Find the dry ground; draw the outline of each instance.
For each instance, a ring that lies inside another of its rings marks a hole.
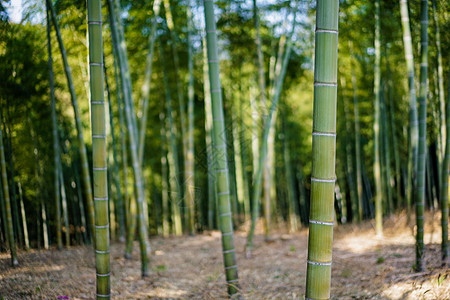
[[[407,227],[405,215],[398,215],[385,221],[385,235],[381,240],[375,237],[372,223],[368,222],[359,225],[343,225],[335,228],[333,251],[332,299],[450,299],[450,269],[441,267],[440,258],[440,215],[431,215],[427,216],[425,240],[426,244],[426,272],[416,274],[411,270],[414,263],[414,238],[412,229]],[[219,299],[226,298],[221,254],[220,235],[217,231],[191,237],[151,238],[152,250],[151,273],[149,278],[141,279],[138,245],[134,247],[133,260],[125,260],[122,256],[124,245],[113,244],[111,253],[112,271],[112,294],[114,299]],[[91,248],[73,247],[60,251],[55,250],[19,252],[20,267],[14,268],[9,267],[9,256],[4,253],[0,254],[0,295],[7,299],[55,299],[59,296],[66,296],[72,299],[93,299],[95,291],[94,255]],[[244,251],[245,237],[244,232],[237,232],[235,238],[241,288],[246,299],[304,299],[307,246],[307,230],[303,229],[299,233],[291,234],[279,230],[274,233],[270,242],[266,243],[261,235],[256,236],[253,259],[246,259]]]

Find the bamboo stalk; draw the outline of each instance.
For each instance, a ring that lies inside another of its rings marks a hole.
[[[181,133],[183,166],[184,168],[184,173],[182,174],[181,164],[179,161],[178,163],[180,167],[179,170],[175,176],[179,177],[181,174],[184,181],[182,184],[178,183],[179,205],[184,204],[185,207],[183,225],[189,227],[190,222],[189,217],[189,204],[187,201],[192,200],[188,198],[185,202],[186,185],[190,175],[188,172],[190,171],[190,166],[188,166],[188,137],[186,127],[187,126],[186,119],[185,105],[182,85],[181,82],[180,66],[178,52],[176,48],[178,43],[174,25],[174,21],[169,0],[163,0],[167,26],[170,36],[170,40],[174,66],[174,71],[176,75],[176,80],[175,78],[179,110]]]
[[[409,133],[410,145],[410,152],[408,160],[408,184],[407,207],[408,224],[409,222],[410,210],[411,202],[413,201],[415,192],[415,185],[417,169],[418,141],[417,105],[414,73],[414,58],[411,37],[409,16],[408,7],[408,0],[400,0],[400,6],[401,20],[403,32],[403,39],[406,64],[408,76],[409,100],[409,115],[410,129]]]
[[[60,183],[59,188],[60,186],[61,198],[62,208],[64,223],[65,231],[64,229],[65,237],[65,243],[66,247],[70,247],[70,235],[69,226],[68,213],[67,200],[65,187],[61,159],[61,157],[58,162],[58,174]]]
[[[218,54],[216,25],[214,11],[214,1],[208,0],[204,0],[204,6],[205,24],[207,48],[208,66],[210,83],[210,87],[212,114],[212,124],[214,151],[214,159],[216,186],[216,197],[218,205],[220,227],[222,234],[222,248],[225,270],[226,280],[230,297],[239,297],[238,270],[234,242],[233,225],[231,213],[230,200],[229,173],[227,161],[227,148],[224,119]]]
[[[447,132],[446,127],[445,97],[444,92],[444,80],[442,56],[441,43],[439,22],[437,16],[436,0],[432,0],[433,16],[434,23],[435,27],[435,41],[436,45],[437,65],[437,71],[438,83],[437,85],[439,98],[440,116],[439,131],[441,150],[439,154],[440,163],[443,163],[444,158],[443,156],[445,151],[444,146],[445,145]]]
[[[450,168],[450,134],[447,134],[446,137],[445,153],[442,172],[441,194],[441,214],[442,236],[441,250],[442,256],[442,263],[448,266],[450,262],[449,262],[448,221],[448,214],[449,216],[448,208],[449,184],[450,176],[449,178]],[[446,132],[450,133],[450,85],[449,83],[448,90],[446,108]],[[449,80],[450,78],[450,72],[449,74]]]
[[[421,53],[420,76],[419,103],[419,135],[418,158],[417,178],[416,197],[416,222],[417,226],[416,239],[416,264],[415,268],[418,273],[424,270],[424,243],[423,239],[424,233],[424,214],[425,192],[425,184],[426,140],[427,135],[426,132],[427,126],[426,122],[427,114],[427,92],[428,50],[428,0],[421,0]]]
[[[47,9],[47,39],[48,53],[49,75],[50,88],[52,116],[52,128],[53,140],[54,162],[54,184],[56,215],[56,225],[57,245],[58,249],[62,248],[61,221],[60,196],[59,164],[60,160],[59,143],[59,139],[57,131],[56,110],[54,88],[53,66],[52,62],[51,43],[51,38],[50,33],[51,29],[50,20],[50,1],[46,1]]]
[[[377,236],[383,236],[383,222],[382,199],[382,186],[381,177],[380,154],[381,149],[380,148],[380,85],[381,81],[380,76],[380,63],[381,59],[380,42],[380,0],[375,0],[375,56],[374,79],[374,126],[373,124],[374,132],[374,164],[373,171],[374,169],[375,187],[376,191],[375,196],[375,214],[376,232]]]
[[[13,224],[11,203],[10,199],[8,183],[8,179],[7,175],[5,158],[3,142],[2,130],[0,125],[0,160],[2,175],[3,190],[5,202],[6,216],[8,227],[8,238],[11,255],[11,265],[15,266],[19,265],[16,252],[16,245],[14,235]]]
[[[173,218],[172,221],[175,235],[182,235],[182,227],[180,210],[180,206],[182,203],[182,188],[178,178],[180,171],[180,166],[178,158],[178,149],[176,141],[176,128],[174,121],[169,83],[164,55],[164,50],[162,45],[160,42],[160,59],[163,65],[163,78],[166,98],[167,120],[169,128],[166,132],[168,136],[169,144],[168,163],[169,161],[169,179],[172,195],[175,194],[171,198]]]
[[[152,69],[153,64],[154,48],[155,41],[157,37],[156,31],[158,26],[157,19],[159,15],[161,0],[155,0],[153,3],[153,15],[151,21],[151,29],[149,37],[149,43],[146,61],[145,73],[144,82],[142,88],[142,107],[141,111],[142,115],[140,120],[139,141],[139,160],[142,166],[143,164],[144,150],[145,142],[146,128],[148,112],[149,96],[150,89],[151,85]]]
[[[203,38],[203,75],[204,83],[203,81],[204,93],[205,117],[205,137],[207,157],[208,190],[208,228],[211,230],[214,226],[214,214],[215,194],[215,178],[213,172],[213,146],[212,123],[212,111],[211,102],[210,85],[208,73],[208,63],[206,41],[206,35]]]
[[[125,208],[123,203],[121,186],[119,176],[119,169],[117,156],[116,141],[114,127],[113,118],[113,114],[111,102],[110,92],[106,69],[106,66],[104,66],[104,77],[105,85],[107,93],[109,122],[111,135],[111,143],[113,162],[113,171],[111,175],[114,181],[116,188],[116,196],[117,202],[116,206],[119,224],[119,241],[125,241],[125,216],[124,214]]]
[[[96,295],[97,299],[111,299],[110,276],[110,247],[108,201],[108,186],[107,174],[106,127],[104,97],[103,58],[102,21],[101,4],[101,0],[88,0],[88,20],[89,54],[90,88],[91,120],[92,140],[93,170],[95,212],[95,241],[97,290]]]
[[[339,1],[335,0],[321,0],[317,1],[315,49],[314,94],[313,135],[313,148],[311,182],[311,202],[309,228],[308,257],[306,283],[306,298],[315,299],[329,299],[330,295],[332,243],[333,229],[333,210],[335,179],[336,114],[337,76],[338,19]]]
[[[191,8],[192,2],[188,1],[186,9],[187,10],[188,30],[188,71],[189,75],[188,84],[188,108],[187,141],[187,151],[185,159],[185,190],[188,208],[188,224],[189,232],[191,235],[195,233],[195,204],[196,200],[195,195],[195,184],[194,161],[194,57],[192,45],[193,24]]]

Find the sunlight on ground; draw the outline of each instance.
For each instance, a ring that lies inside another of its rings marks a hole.
[[[406,299],[450,299],[450,279],[443,275],[439,275],[434,279],[429,281],[423,282],[410,281],[406,282],[400,282],[392,285],[388,287],[382,292],[382,296],[395,300]]]

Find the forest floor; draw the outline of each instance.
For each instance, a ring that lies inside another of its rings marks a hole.
[[[416,273],[412,270],[415,258],[413,229],[407,226],[404,213],[384,220],[384,238],[376,238],[372,221],[356,225],[336,226],[334,233],[332,279],[331,295],[333,299],[450,299],[450,269],[441,267],[440,243],[441,239],[440,214],[427,214],[425,234],[426,252],[426,272]],[[133,260],[123,259],[124,244],[114,243],[111,248],[112,277],[111,278],[113,299],[219,299],[226,298],[221,252],[220,232],[214,231],[192,236],[151,239],[153,254],[151,260],[151,270],[149,278],[141,279],[138,243],[134,245]],[[92,248],[73,247],[60,251],[55,250],[19,252],[20,265],[14,269],[9,266],[9,254],[0,253],[0,299],[94,299],[95,285],[94,255]],[[274,231],[270,242],[265,242],[262,234],[256,236],[253,257],[246,260],[244,249],[246,238],[244,231],[237,231],[235,239],[239,269],[240,283],[245,299],[303,299],[305,288],[307,245],[307,228],[291,235],[283,230]]]

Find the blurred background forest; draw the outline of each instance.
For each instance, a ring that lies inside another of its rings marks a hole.
[[[159,15],[155,15],[154,1],[116,1],[118,15],[119,41],[114,41],[111,32],[110,1],[102,2],[103,38],[107,108],[108,170],[110,203],[111,238],[118,241],[133,240],[136,228],[134,199],[138,197],[134,184],[132,154],[123,109],[127,97],[133,107],[139,151],[145,195],[144,202],[149,236],[195,234],[220,228],[211,165],[210,109],[207,104],[208,90],[205,51],[203,7],[199,1],[161,1]],[[256,225],[269,241],[272,231],[283,230],[294,232],[309,224],[313,107],[315,1],[296,1],[260,0],[256,10],[253,1],[216,1],[215,6],[230,182],[230,198],[234,226],[245,232],[250,230],[254,188],[261,191],[259,212],[264,221]],[[53,65],[57,133],[57,148],[54,142],[47,44],[47,13],[45,1],[22,1],[21,7],[13,13],[10,0],[0,2],[0,114],[15,238],[18,248],[43,248],[90,244],[92,239],[88,200],[79,132],[55,26],[56,21],[66,53],[89,164],[92,170],[86,1],[53,0],[54,18],[50,34]],[[374,137],[374,122],[379,122],[383,216],[387,217],[404,211],[413,224],[414,201],[408,179],[410,147],[408,73],[406,63],[399,1],[381,1],[381,61],[380,120],[374,120],[375,8],[371,1],[341,0],[339,15],[338,86],[335,210],[337,224],[354,223],[375,218]],[[445,143],[445,105],[448,99],[450,59],[450,4],[447,0],[429,0],[426,187],[425,210],[439,210]],[[420,65],[420,0],[409,0],[408,4],[417,91]],[[255,186],[266,116],[273,101],[278,102],[267,139],[267,157],[262,168],[262,183]],[[8,246],[6,206],[2,199],[1,211],[0,250],[6,253]],[[121,83],[126,76],[114,53],[126,43],[129,83]],[[56,148],[59,152],[60,166],[55,164]],[[149,73],[149,57],[153,64]]]

